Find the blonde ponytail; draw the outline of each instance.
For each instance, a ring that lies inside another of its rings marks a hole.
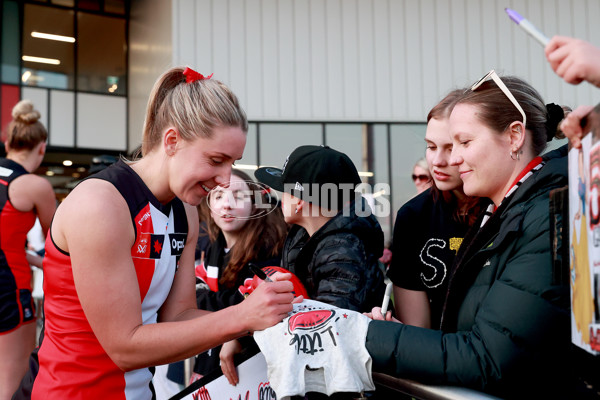
[[[149,99],[143,133],[142,146],[142,155],[149,154],[161,141],[163,130],[169,126],[173,126],[184,140],[193,140],[198,137],[210,138],[215,127],[238,127],[247,133],[248,125],[246,115],[241,107],[237,98],[229,88],[220,81],[212,79],[202,79],[187,83],[181,67],[175,67],[165,72],[156,82],[153,88]]]

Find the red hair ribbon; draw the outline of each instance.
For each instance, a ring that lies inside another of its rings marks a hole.
[[[210,79],[213,75],[214,74],[210,74],[210,75],[205,77],[205,76],[193,70],[188,67],[187,66],[183,72],[183,73],[186,78],[186,83],[191,83],[195,81],[200,80]]]

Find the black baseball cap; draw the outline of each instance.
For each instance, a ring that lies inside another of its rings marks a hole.
[[[280,192],[287,192],[297,197],[316,205],[323,204],[320,197],[313,191],[320,190],[322,185],[332,184],[339,188],[337,204],[338,210],[342,208],[344,198],[340,192],[346,189],[351,185],[353,194],[355,186],[361,183],[356,167],[347,155],[327,146],[306,145],[296,148],[287,158],[282,169],[271,167],[258,168],[255,172],[255,177],[261,182]]]

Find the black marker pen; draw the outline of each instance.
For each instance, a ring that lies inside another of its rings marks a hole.
[[[254,274],[260,278],[261,279],[267,282],[273,282],[266,274],[263,270],[254,264],[253,263],[249,263],[248,266]]]

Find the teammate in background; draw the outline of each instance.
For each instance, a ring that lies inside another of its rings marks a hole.
[[[270,326],[280,321],[292,308],[292,283],[286,280],[262,284],[240,304],[215,313],[198,310],[195,299],[194,253],[198,232],[197,206],[212,188],[229,180],[232,164],[242,157],[246,139],[247,121],[235,95],[221,82],[207,78],[190,69],[176,68],[166,71],[157,81],[150,96],[142,140],[142,157],[134,162],[120,161],[79,184],[66,198],[56,212],[46,243],[45,270],[45,335],[39,350],[39,372],[33,383],[32,399],[86,399],[99,397],[149,399],[153,397],[151,367],[185,359],[224,342]],[[282,274],[274,280],[290,278]]]
[[[0,355],[0,400],[10,399],[27,370],[29,353],[35,348],[36,332],[36,312],[32,296],[32,273],[30,265],[41,268],[41,257],[26,253],[25,245],[27,234],[35,224],[37,216],[40,222],[42,233],[46,234],[56,208],[56,200],[52,186],[47,180],[32,173],[41,165],[46,149],[47,131],[40,121],[40,114],[29,100],[21,100],[12,110],[12,120],[8,126],[7,136],[4,144],[7,155],[0,160]]]

